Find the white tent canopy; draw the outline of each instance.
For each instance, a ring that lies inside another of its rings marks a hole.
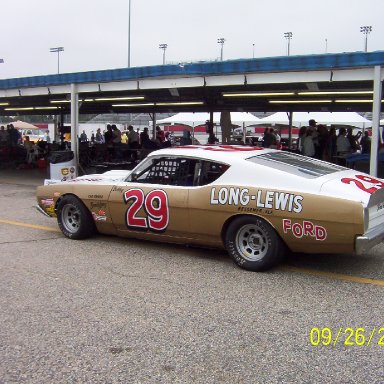
[[[38,127],[34,125],[23,121],[18,120],[10,123],[8,124],[13,124],[13,126],[17,129],[39,129]]]
[[[205,122],[210,119],[210,114],[203,112],[196,113],[179,113],[173,116],[160,120],[155,123],[162,125],[183,124],[191,126],[196,126],[207,123]],[[231,112],[231,124],[242,126],[245,122],[245,126],[259,124],[261,120],[255,116],[250,113],[244,112]],[[215,112],[213,115],[213,122],[216,124],[220,124],[220,112]]]
[[[293,114],[292,125],[297,127],[308,126],[309,119],[314,119],[318,124],[331,125],[348,125],[361,128],[372,127],[372,122],[355,112],[294,112]],[[260,123],[274,124],[289,125],[288,113],[284,112],[278,112],[260,120]]]

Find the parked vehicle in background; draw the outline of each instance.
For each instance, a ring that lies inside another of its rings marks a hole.
[[[32,142],[44,141],[44,140],[46,136],[46,130],[38,129],[22,129],[21,132],[22,140],[24,141],[25,136],[29,136],[29,140]]]

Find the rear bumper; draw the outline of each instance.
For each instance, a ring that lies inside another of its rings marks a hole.
[[[370,250],[374,246],[379,244],[384,241],[384,226],[379,226],[381,227],[376,227],[371,229],[361,236],[357,236],[355,242],[355,251],[357,255],[361,255],[365,253]]]

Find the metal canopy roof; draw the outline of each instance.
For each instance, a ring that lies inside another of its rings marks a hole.
[[[79,99],[79,114],[200,111],[236,111],[259,112],[292,111],[372,111],[374,66],[384,66],[384,51],[367,53],[362,52],[234,60],[218,62],[205,62],[130,68],[20,78],[0,80],[0,115],[57,114],[70,114],[71,87],[75,86]]]

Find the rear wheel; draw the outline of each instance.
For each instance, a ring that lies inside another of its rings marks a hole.
[[[248,216],[244,216],[235,219],[229,226],[226,233],[225,240],[226,249],[237,265],[245,269],[253,271],[264,271],[271,268],[276,265],[282,260],[284,253],[284,244],[271,225],[261,218]]]
[[[95,231],[95,226],[91,214],[84,204],[75,196],[64,196],[59,202],[57,208],[57,213],[58,225],[65,236],[72,239],[83,239],[91,236]]]

